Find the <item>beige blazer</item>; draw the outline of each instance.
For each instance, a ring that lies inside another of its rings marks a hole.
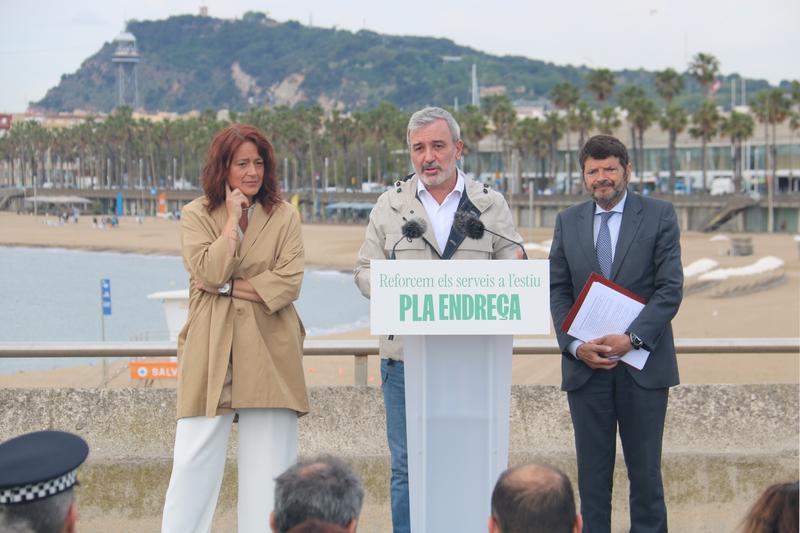
[[[363,295],[370,298],[370,259],[388,259],[396,242],[395,255],[397,260],[441,259],[444,250],[440,250],[425,208],[416,196],[418,176],[397,182],[394,187],[380,196],[370,215],[364,242],[359,250],[355,271],[355,282]],[[515,228],[510,210],[504,196],[472,179],[466,179],[464,193],[477,210],[480,219],[488,229],[518,242],[522,240]],[[518,259],[519,246],[486,232],[480,240],[464,238],[449,258],[454,260],[475,259]],[[380,357],[403,360],[403,343],[401,335],[381,336],[379,343]],[[425,234],[419,239],[415,239],[410,242],[402,238],[401,229],[406,220],[422,217],[427,226]]]
[[[192,280],[197,279],[207,286],[220,287],[231,278],[248,280],[265,302],[262,304],[191,289],[188,319],[178,339],[178,418],[197,416],[214,416],[232,411],[218,407],[229,361],[232,365],[231,408],[288,408],[305,415],[309,407],[302,362],[304,327],[292,303],[299,295],[304,269],[304,255],[299,214],[288,203],[282,202],[268,214],[260,206],[255,209],[235,257],[228,257],[224,238],[220,236],[227,217],[226,206],[222,205],[209,214],[203,196],[186,205],[182,210],[181,231],[183,262]]]

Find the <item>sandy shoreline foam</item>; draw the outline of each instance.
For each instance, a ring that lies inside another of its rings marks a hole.
[[[778,285],[751,293],[723,298],[712,297],[707,291],[685,296],[682,306],[673,322],[676,338],[800,337],[800,263],[797,246],[790,234],[747,234],[753,239],[754,255],[745,258],[718,255],[719,244],[710,240],[712,234],[685,232],[681,240],[684,266],[698,259],[707,257],[718,261],[722,267],[737,267],[751,264],[761,257],[772,254],[784,261],[783,278]],[[178,221],[148,218],[140,224],[131,217],[123,217],[118,228],[101,230],[92,228],[91,217],[82,216],[77,224],[50,227],[45,221],[55,222],[55,217],[20,215],[0,211],[0,246],[44,247],[177,256],[180,248],[180,227]],[[798,382],[798,356],[703,356],[687,355],[680,358],[683,382],[740,382]],[[307,267],[351,272],[364,234],[364,225],[303,224]],[[97,386],[101,378],[99,365],[0,376],[0,386]],[[332,358],[306,358],[307,379],[310,385],[352,383],[352,357]],[[514,369],[514,383],[558,383],[560,361],[557,357],[535,356],[516,361]],[[552,237],[552,228],[520,228],[525,241],[540,243]],[[118,374],[109,386],[131,386],[131,381],[119,367],[124,362],[114,361],[109,375]],[[357,339],[370,337],[368,328],[315,338]],[[531,252],[531,259],[546,259],[545,253]],[[376,378],[375,361],[371,361],[369,374]],[[171,386],[168,380],[154,386]]]

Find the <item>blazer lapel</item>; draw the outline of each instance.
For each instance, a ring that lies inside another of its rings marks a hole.
[[[612,267],[611,280],[615,278],[620,266],[629,250],[638,231],[641,225],[642,215],[642,207],[640,198],[635,194],[628,191],[628,195],[625,204],[621,226],[615,251]]]
[[[452,224],[445,250],[441,255],[441,259],[450,259],[464,240],[466,235],[458,230],[455,224]],[[456,211],[456,215],[457,217],[459,212],[466,212],[470,213],[477,218],[479,218],[481,214],[480,210],[470,201],[465,188],[460,200],[459,205]]]
[[[267,224],[271,217],[271,213],[267,214],[263,206],[259,205],[253,210],[253,215],[249,221],[248,226],[243,239],[239,246],[239,254],[240,260],[244,258],[252,247],[261,232]]]
[[[583,251],[590,266],[592,271],[600,273],[601,269],[598,261],[594,243],[594,231],[593,227],[594,223],[595,204],[593,200],[585,203],[584,207],[581,209],[578,222],[579,226],[576,233],[578,237],[580,247]]]

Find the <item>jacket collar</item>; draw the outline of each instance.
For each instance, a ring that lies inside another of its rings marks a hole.
[[[426,210],[418,198],[417,194],[419,177],[415,173],[410,179],[395,181],[394,189],[389,191],[389,204],[400,216],[404,220],[409,220],[413,218],[422,218],[426,224],[426,230],[422,237],[441,258],[448,259],[453,255],[465,236],[451,229],[447,245],[444,251],[440,250]],[[492,204],[488,192],[488,187],[474,180],[465,178],[465,187],[457,211],[468,210],[478,217]]]

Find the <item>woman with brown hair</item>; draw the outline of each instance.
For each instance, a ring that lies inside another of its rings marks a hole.
[[[256,127],[235,123],[218,133],[212,140],[201,181],[205,195],[184,206],[181,218],[182,257],[191,282],[188,319],[178,339],[178,375],[177,424],[172,475],[166,497],[162,523],[162,532],[209,532],[225,466],[228,438],[234,417],[238,417],[238,531],[268,531],[275,478],[297,460],[297,418],[309,410],[302,366],[303,327],[292,303],[298,296],[305,267],[299,215],[295,209],[281,199],[272,145]]]
[[[799,505],[799,482],[791,482],[775,484],[767,488],[757,501],[753,505],[743,522],[742,533],[798,533],[798,521],[800,516]]]

